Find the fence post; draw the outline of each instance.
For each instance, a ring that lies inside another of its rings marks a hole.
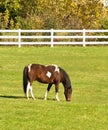
[[[83,47],[85,47],[85,37],[86,33],[85,35],[85,29],[83,29]]]
[[[18,32],[18,47],[21,47],[21,29],[19,29]]]
[[[51,47],[53,47],[53,33],[54,35],[53,29],[51,29]]]

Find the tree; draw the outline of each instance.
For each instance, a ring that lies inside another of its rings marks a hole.
[[[101,27],[101,18],[103,18],[105,11],[101,2],[100,1],[102,0],[52,0],[54,1],[48,0],[26,0],[28,1],[22,0],[1,0],[0,3],[0,28],[5,29],[10,29],[15,28],[15,29],[19,28],[24,29],[52,29],[50,28],[59,29],[84,29],[82,28],[89,29],[96,29]]]
[[[19,4],[19,0],[13,0],[15,1],[11,0],[2,0],[0,3],[0,19],[1,17],[0,24],[0,28],[5,29],[7,29],[11,27],[11,23],[13,20],[13,26],[12,24],[13,28],[16,28],[16,24],[18,27],[18,23],[17,22],[19,21],[16,20],[19,12],[19,7],[20,9]]]
[[[100,20],[101,25],[101,29],[108,29],[108,6],[107,6],[105,7],[104,8],[104,14],[102,18]]]

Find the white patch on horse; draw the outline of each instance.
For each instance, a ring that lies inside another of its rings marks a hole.
[[[51,72],[48,71],[46,74],[46,75],[49,79],[51,76]]]
[[[48,91],[46,91],[44,99],[45,101],[47,99]]]
[[[56,70],[59,74],[59,67],[57,65],[53,64],[54,68],[55,66],[55,72]]]
[[[31,64],[29,64],[28,67],[28,72],[30,72],[31,68]]]
[[[60,101],[58,96],[58,92],[56,92],[56,100],[59,101]]]
[[[33,99],[35,100],[35,98],[32,90],[32,86],[30,86],[30,82],[28,82],[27,87],[26,96],[28,100],[29,98],[29,90],[30,92],[30,93]]]

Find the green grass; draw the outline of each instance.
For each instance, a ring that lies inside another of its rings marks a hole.
[[[108,47],[103,46],[99,47],[85,47],[60,46],[52,48],[48,47],[35,47],[31,46],[18,48],[19,47],[6,47],[0,46],[0,129],[3,130],[107,130],[108,128]],[[36,82],[33,83],[33,91],[36,98],[35,101],[31,99],[28,102],[25,98],[22,87],[22,75],[23,69],[25,65],[30,63],[39,63],[47,65],[48,64],[56,64],[60,66],[65,69],[68,73],[72,82],[73,88],[73,96],[71,102],[66,102],[64,97],[62,84],[60,84],[60,89],[59,94],[60,102],[53,100],[55,97],[54,87],[53,86],[48,96],[49,100],[45,101],[42,99],[46,90],[47,85]]]

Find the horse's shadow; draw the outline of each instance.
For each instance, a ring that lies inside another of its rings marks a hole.
[[[52,98],[47,98],[48,101],[56,101],[56,99]],[[36,97],[36,99],[43,100],[45,99],[42,97]]]
[[[19,96],[7,95],[0,95],[0,98],[11,99],[26,99],[26,97],[24,96]],[[44,98],[42,97],[36,97],[36,99],[40,100],[44,100]],[[47,98],[47,100],[52,101],[56,101],[56,99]],[[29,98],[32,99],[32,97]]]
[[[19,96],[7,95],[0,95],[0,98],[13,99],[17,99],[26,98],[23,96]]]

